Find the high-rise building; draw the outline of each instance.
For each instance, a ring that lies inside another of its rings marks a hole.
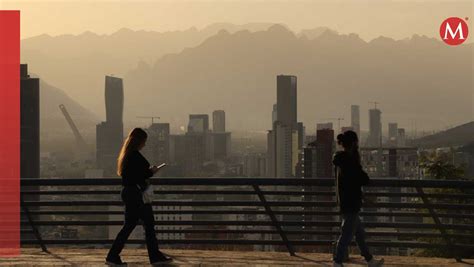
[[[300,143],[299,138],[304,138],[304,129],[302,124],[298,125],[297,118],[297,81],[296,76],[277,75],[277,95],[276,114],[272,114],[272,120],[276,118],[272,126],[272,130],[268,132],[267,139],[268,144],[267,151],[267,158],[268,176],[273,177],[295,177],[295,169],[298,163],[300,146],[302,147],[302,140]]]
[[[208,114],[190,114],[189,117],[188,130],[186,135],[198,135],[202,136],[203,150],[204,160],[207,161],[213,160],[213,137],[211,132],[209,128],[209,118]]]
[[[390,147],[396,147],[398,143],[398,124],[396,123],[389,123],[388,126],[388,142],[387,142]]]
[[[304,146],[308,146],[308,145],[316,140],[316,135],[305,135]]]
[[[213,132],[217,132],[221,133],[226,131],[226,124],[225,111],[223,110],[217,110],[213,112]]]
[[[229,156],[231,152],[231,133],[229,132],[213,132],[209,134],[210,139],[209,148],[211,155],[211,159],[214,160],[223,160]]]
[[[209,130],[209,118],[208,114],[190,114],[189,116],[188,131],[190,133],[201,133],[208,132]]]
[[[369,129],[368,146],[371,147],[379,147],[381,146],[382,134],[381,111],[378,109],[374,108],[369,110]]]
[[[291,127],[295,130],[297,127],[297,76],[281,75],[277,75],[277,120],[283,124]]]
[[[280,178],[294,177],[294,168],[296,164],[294,166],[293,147],[293,133],[296,133],[291,127],[277,121],[274,126],[275,150],[275,177]]]
[[[247,177],[264,177],[266,173],[266,159],[265,155],[254,153],[247,155],[244,156],[244,175]]]
[[[400,147],[405,147],[406,145],[406,138],[405,129],[403,128],[398,128],[397,131],[397,146]]]
[[[293,129],[289,126],[283,124],[278,121],[274,124],[273,129],[267,133],[267,165],[268,171],[267,176],[280,178],[291,177],[295,177],[295,168],[298,163],[298,131]]]
[[[202,170],[203,164],[205,161],[206,156],[205,155],[205,135],[201,134],[187,133],[183,135],[170,135],[170,160],[180,171],[178,176],[199,176]]]
[[[351,105],[351,126],[358,136],[360,139],[360,110],[359,105]]]
[[[170,135],[170,161],[174,164],[180,166],[184,165],[184,160],[186,155],[185,140],[185,135]]]
[[[277,121],[277,104],[273,104],[272,115],[272,126],[274,122]]]
[[[186,133],[184,140],[185,153],[184,160],[184,166],[185,174],[191,176],[199,176],[202,170],[203,164],[208,158],[207,151],[206,152],[207,144],[206,135],[202,134]]]
[[[147,144],[144,149],[144,153],[150,162],[156,165],[163,163],[169,163],[170,157],[170,123],[152,123],[146,131],[148,135]]]
[[[110,76],[105,76],[105,94],[106,116],[106,121],[111,124],[123,125],[123,113],[124,99],[123,82],[121,78]]]
[[[297,124],[298,138],[298,149],[301,150],[303,149],[305,137],[305,127],[303,123],[302,122],[298,122]]]
[[[275,135],[274,130],[269,130],[267,133],[267,153],[266,158],[267,156],[266,175],[268,177],[276,177],[276,170],[275,165],[276,167],[275,150],[276,152],[275,145]],[[275,124],[276,123],[272,124],[275,125]]]
[[[115,176],[116,172],[116,161],[123,142],[123,114],[124,96],[123,83],[121,78],[106,76],[105,83],[105,97],[106,117],[106,121],[101,123],[96,126],[96,150],[97,164],[98,168],[104,170],[104,175],[109,176]]]
[[[31,78],[28,74],[28,68],[26,64],[21,64],[20,67],[20,143],[20,178],[39,178],[40,174],[40,97],[39,78]]]
[[[306,178],[316,178],[317,160],[317,150],[316,141],[310,143],[306,146],[305,147],[303,151],[303,177]]]
[[[231,132],[225,132],[225,114],[223,110],[213,111],[213,125],[214,131],[209,131],[209,116],[206,114],[193,114],[189,115],[188,130],[185,135],[172,135],[170,141],[170,160],[177,168],[181,169],[181,173],[175,175],[198,176],[202,173],[204,161],[225,160],[231,154]]]
[[[316,139],[316,149],[317,153],[316,162],[316,177],[322,177],[324,178],[333,177],[333,169],[332,159],[334,151],[334,130],[328,129],[324,129],[322,130],[317,130]]]

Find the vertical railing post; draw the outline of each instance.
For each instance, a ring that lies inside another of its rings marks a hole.
[[[264,207],[268,216],[269,216],[274,226],[277,230],[288,251],[291,256],[296,256],[295,252],[284,231],[278,221],[276,217],[266,199],[263,193],[260,189],[258,185],[253,185],[253,187]]]
[[[34,234],[39,243],[41,248],[43,252],[48,252],[46,245],[44,243],[40,233],[39,232],[29,211],[28,207],[24,203],[22,195],[20,193],[20,204],[21,208],[25,214],[29,223],[32,228]]]
[[[431,217],[432,217],[436,225],[447,245],[450,249],[453,254],[453,258],[457,259],[455,260],[461,263],[462,259],[458,256],[456,256],[454,252],[456,251],[450,238],[449,237],[443,224],[439,218],[436,212],[431,206],[431,202],[427,197],[424,192],[423,188],[419,187],[415,187],[422,200],[425,205],[426,205]]]

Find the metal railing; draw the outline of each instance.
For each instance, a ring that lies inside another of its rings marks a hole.
[[[239,245],[285,247],[292,256],[301,247],[330,247],[339,233],[340,220],[334,193],[334,179],[260,178],[155,178],[151,181],[156,186],[154,203],[157,233],[168,236],[160,240],[161,244]],[[454,258],[460,259],[459,251],[474,251],[474,181],[430,180],[372,179],[370,185],[364,188],[364,207],[360,214],[366,227],[369,246],[399,248],[440,249],[448,248]],[[26,218],[22,222],[24,236],[31,235],[22,239],[22,244],[40,244],[44,251],[49,244],[108,244],[112,242],[111,237],[94,238],[85,234],[99,227],[123,225],[122,203],[119,197],[121,180],[116,178],[95,178],[91,179],[22,179],[22,209]],[[50,233],[60,227],[70,229],[81,226],[83,233],[70,237],[51,237]],[[129,243],[144,243],[142,239],[131,239]]]

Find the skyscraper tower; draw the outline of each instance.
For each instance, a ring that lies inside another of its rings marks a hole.
[[[368,146],[371,147],[380,147],[381,145],[382,133],[381,112],[379,109],[375,108],[369,110],[369,129]]]
[[[388,145],[392,147],[397,147],[398,131],[398,124],[396,123],[389,123],[388,126]]]
[[[96,150],[97,164],[98,168],[103,169],[106,176],[115,176],[116,162],[123,140],[123,115],[124,95],[122,79],[116,77],[106,76],[105,83],[105,97],[106,117],[106,121],[101,123],[96,126]]]
[[[39,78],[31,78],[28,74],[28,66],[25,64],[21,64],[20,67],[20,137],[20,178],[39,178],[40,174],[40,103]]]
[[[217,110],[213,112],[213,132],[219,133],[220,132],[225,132],[226,127],[225,112],[224,110]]]
[[[144,153],[150,161],[154,163],[154,164],[169,163],[170,159],[170,123],[152,123],[148,129],[146,129],[148,136],[147,147],[146,145],[144,149]]]
[[[124,99],[123,82],[121,78],[114,77],[110,76],[105,76],[105,94],[106,116],[106,122],[113,124],[123,124],[123,113]]]
[[[298,126],[297,117],[297,80],[296,76],[284,75],[277,75],[277,93],[276,116],[272,113],[272,120],[277,119],[273,122],[272,129],[267,136],[268,140],[267,145],[268,171],[267,176],[274,177],[295,177],[295,168],[298,163],[300,143],[298,139],[303,137],[303,124]]]
[[[277,121],[277,104],[273,104],[272,115],[272,126],[274,122]]]
[[[351,126],[354,131],[355,131],[359,138],[360,140],[360,110],[359,105],[351,105]]]
[[[334,150],[334,130],[330,129],[323,129],[321,130],[317,130],[316,139],[316,177],[322,177],[324,178],[333,177],[333,168],[332,161]]]
[[[295,130],[297,127],[297,76],[281,75],[277,75],[277,120],[283,124],[291,127]]]
[[[405,129],[403,128],[398,128],[397,131],[397,146],[400,147],[405,147],[406,145],[406,138]]]

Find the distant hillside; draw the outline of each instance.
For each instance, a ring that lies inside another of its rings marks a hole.
[[[310,29],[305,29],[301,31],[301,32],[297,34],[298,37],[302,37],[304,36],[309,39],[315,39],[319,37],[319,36],[323,34],[327,31],[330,33],[334,34],[338,34],[337,32],[327,27],[316,27],[318,28]]]
[[[65,137],[72,140],[74,137],[68,123],[59,108],[59,104],[64,104],[79,130],[85,137],[93,135],[95,132],[95,126],[99,120],[95,114],[87,110],[68,96],[64,91],[53,86],[44,81],[40,78],[40,123],[42,140],[50,140],[59,137]]]
[[[434,148],[437,147],[463,146],[469,145],[469,143],[472,148],[474,141],[474,121],[463,124],[447,130],[431,135],[423,137],[413,141],[413,144],[422,147]]]
[[[276,100],[276,74],[293,74],[298,76],[298,118],[306,124],[308,133],[314,132],[317,120],[343,116],[349,121],[349,105],[361,104],[361,129],[368,129],[367,115],[368,101],[379,101],[385,130],[387,122],[396,121],[402,127],[408,128],[415,119],[419,129],[435,129],[472,120],[472,57],[474,45],[470,43],[455,47],[448,46],[436,39],[416,35],[402,40],[380,37],[368,42],[353,34],[344,35],[323,27],[294,32],[282,25],[258,24],[234,25],[221,22],[200,30],[193,28],[183,31],[170,32],[136,31],[124,29],[109,35],[99,35],[89,32],[78,35],[64,35],[53,37],[45,35],[22,40],[22,60],[29,63],[31,70],[60,88],[72,98],[97,114],[102,115],[104,111],[104,75],[109,74],[124,78],[125,97],[125,120],[136,120],[136,116],[158,116],[174,125],[185,125],[189,113],[208,113],[215,109],[226,109],[229,129],[266,129],[270,127],[271,109]]]
[[[53,83],[60,88],[64,88],[65,92],[77,101],[101,114],[103,110],[102,96],[103,92],[105,75],[113,74],[118,77],[122,76],[131,69],[135,68],[139,62],[143,64],[152,64],[164,55],[171,53],[180,53],[184,48],[197,46],[211,36],[224,29],[232,33],[245,29],[252,31],[265,30],[273,24],[267,23],[252,23],[241,25],[236,25],[228,23],[216,23],[202,29],[191,28],[183,31],[157,32],[140,30],[136,31],[123,28],[114,33],[107,35],[101,35],[88,31],[78,35],[69,34],[56,36],[42,35],[21,40],[21,54],[22,62],[28,62],[30,70],[38,74],[44,79]]]
[[[472,60],[473,44],[451,47],[435,39],[416,35],[404,40],[395,40],[385,37],[380,37],[369,42],[364,41],[356,34],[343,35],[327,30],[314,39],[300,36],[280,25],[275,25],[267,30],[254,32],[240,31],[233,34],[223,30],[196,47],[184,49],[181,53],[165,55],[152,66],[143,64],[125,76],[126,90],[126,110],[130,117],[136,114],[158,114],[165,120],[185,126],[188,113],[210,113],[214,109],[225,109],[230,129],[267,129],[271,127],[271,109],[276,100],[276,76],[280,74],[298,75],[298,118],[306,124],[308,134],[314,131],[317,120],[345,115],[347,123],[350,104],[361,104],[361,129],[368,129],[368,101],[381,101],[383,126],[385,130],[388,122],[395,121],[402,127],[409,127],[415,118],[420,129],[438,129],[448,124],[458,124],[472,119]]]

